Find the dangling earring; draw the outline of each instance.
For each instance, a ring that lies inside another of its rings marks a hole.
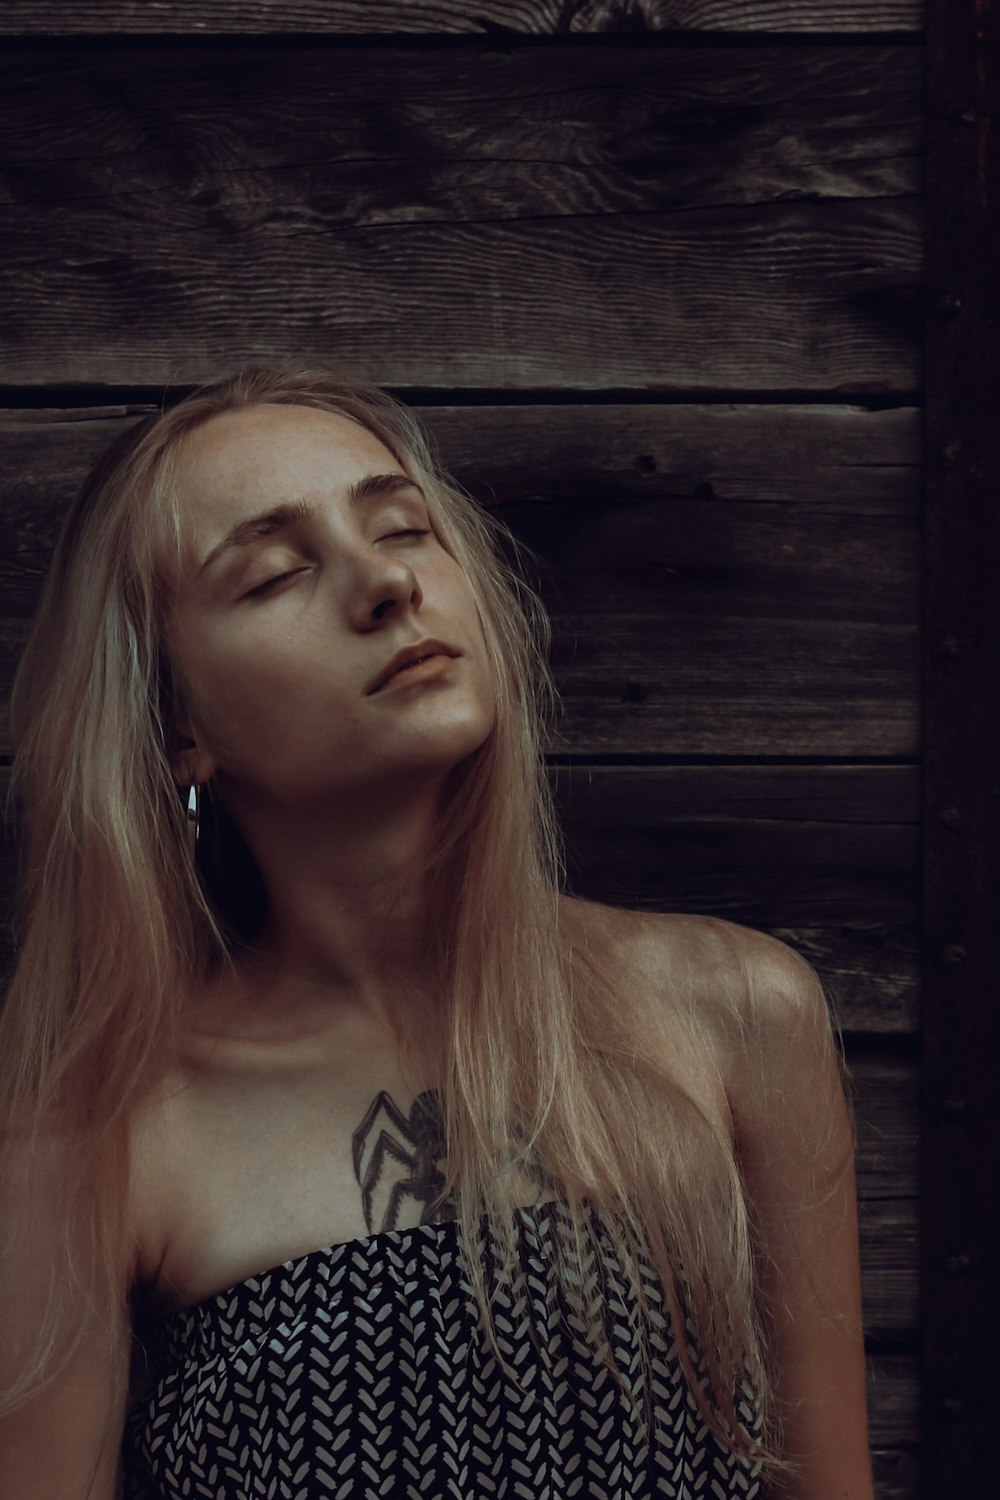
[[[187,810],[187,823],[188,845],[190,855],[192,862],[196,862],[199,833],[200,807],[200,787],[193,780],[189,787]]]

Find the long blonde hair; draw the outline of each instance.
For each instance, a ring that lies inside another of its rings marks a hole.
[[[44,1151],[59,1121],[53,1167],[61,1241],[50,1246],[53,1284],[79,1287],[106,1322],[111,1340],[128,1337],[129,1272],[136,1252],[128,1228],[129,1120],[180,1043],[178,997],[232,963],[233,948],[258,920],[250,855],[235,842],[211,877],[187,855],[183,801],[172,770],[176,720],[187,690],[166,643],[171,567],[186,545],[179,479],[185,436],[220,412],[267,403],[306,406],[349,416],[374,433],[426,492],[434,529],[469,577],[477,600],[497,702],[495,730],[469,763],[426,861],[440,974],[441,1100],[449,1169],[441,1195],[457,1202],[462,1244],[477,1245],[486,1221],[502,1254],[497,1270],[515,1275],[515,1225],[498,1180],[498,1162],[556,1184],[572,1219],[572,1248],[556,1240],[555,1274],[610,1369],[635,1405],[610,1346],[599,1291],[579,1306],[585,1234],[601,1264],[605,1253],[587,1210],[597,1209],[636,1298],[632,1332],[643,1359],[646,1421],[651,1421],[647,1300],[638,1261],[646,1257],[660,1281],[677,1353],[699,1412],[726,1449],[775,1473],[795,1468],[782,1454],[774,1380],[755,1296],[750,1212],[729,1137],[697,1102],[614,975],[566,913],[564,853],[544,756],[558,703],[548,665],[550,622],[522,566],[528,551],[445,472],[413,413],[383,390],[322,367],[247,370],[135,423],[96,463],[65,518],[11,696],[15,754],[8,810],[20,802],[21,850],[16,963],[0,1025],[0,1107],[8,1186],[25,1173],[24,1140]],[[17,1379],[0,1394],[0,1410],[11,1410],[59,1372],[76,1348],[64,1322],[64,1299],[52,1300]],[[673,1056],[694,1055],[706,1023],[682,992],[662,997],[665,1027],[679,1043]],[[745,1379],[758,1398],[762,1424],[758,1443],[739,1420],[736,1387]],[[468,1270],[491,1346],[500,1357],[479,1256],[470,1255]]]

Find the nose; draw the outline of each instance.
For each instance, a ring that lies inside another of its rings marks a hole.
[[[370,629],[373,622],[380,620],[388,613],[399,610],[407,605],[413,610],[419,609],[423,599],[423,594],[414,571],[403,558],[371,550],[359,562],[350,598],[351,623],[359,630]]]

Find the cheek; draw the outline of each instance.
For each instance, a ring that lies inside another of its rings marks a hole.
[[[247,629],[228,632],[225,640],[202,639],[191,674],[192,708],[207,737],[217,745],[247,745],[255,739],[270,738],[271,730],[287,729],[289,722],[295,723],[308,703],[310,682],[315,696],[317,668],[300,646],[297,650],[280,635],[262,641],[258,633]]]
[[[483,625],[477,591],[473,583],[457,562],[449,559],[449,570],[444,582],[450,597],[451,607],[456,617],[462,621],[468,629],[481,639],[483,635]]]

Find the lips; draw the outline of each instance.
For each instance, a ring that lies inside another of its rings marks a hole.
[[[436,653],[432,653],[427,656],[416,658],[413,662],[405,664],[394,672],[391,676],[396,676],[406,672],[419,665],[423,662],[432,658]]]
[[[454,658],[461,654],[454,648],[440,640],[431,639],[415,643],[398,651],[366,690],[369,695],[375,693],[398,672],[424,658],[439,655]]]

